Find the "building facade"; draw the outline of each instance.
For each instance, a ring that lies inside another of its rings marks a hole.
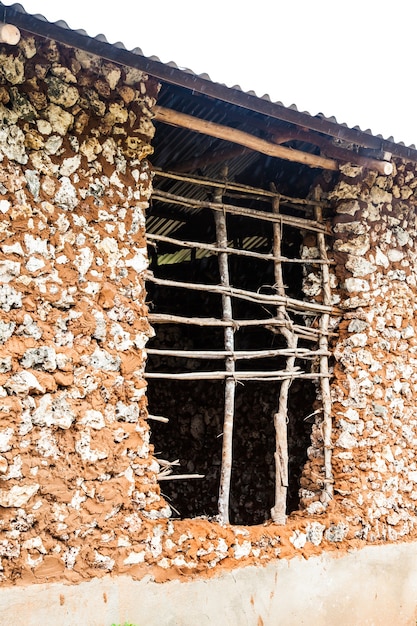
[[[416,300],[416,151],[392,144],[394,157],[387,155],[387,143],[354,130],[357,144],[324,133],[324,122],[313,117],[308,132],[301,120],[278,119],[239,103],[191,93],[187,73],[181,86],[95,51],[84,45],[68,45],[65,28],[60,38],[34,32],[35,22],[17,11],[14,22],[23,30],[19,44],[2,44],[0,52],[0,420],[0,550],[2,583],[78,582],[112,573],[157,579],[214,575],[228,569],[374,544],[410,540],[416,536],[417,465],[416,408],[417,377]],[[167,110],[186,116],[167,120]],[[196,120],[207,122],[204,129],[192,127]]]

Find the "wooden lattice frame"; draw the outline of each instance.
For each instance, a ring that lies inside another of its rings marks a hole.
[[[276,435],[275,464],[276,481],[275,504],[271,511],[273,521],[278,524],[285,524],[288,481],[288,451],[287,440],[288,394],[291,383],[296,378],[316,380],[319,386],[323,412],[324,476],[323,500],[328,502],[332,498],[333,482],[331,463],[331,405],[328,358],[330,354],[328,345],[330,316],[334,309],[331,302],[330,275],[330,261],[327,255],[326,236],[330,232],[323,216],[324,204],[317,193],[308,200],[282,196],[273,188],[266,190],[228,182],[157,171],[156,176],[162,179],[172,179],[211,189],[213,193],[213,201],[201,201],[155,189],[154,200],[180,206],[184,209],[212,209],[216,231],[216,241],[212,243],[179,240],[173,237],[147,233],[149,245],[165,242],[184,248],[207,250],[217,255],[221,284],[209,285],[162,279],[147,271],[146,279],[158,285],[183,289],[209,291],[221,295],[223,319],[197,317],[192,318],[168,314],[150,313],[150,322],[155,325],[170,323],[211,327],[220,326],[224,328],[224,350],[189,351],[183,350],[149,349],[148,353],[153,355],[224,360],[224,368],[206,372],[146,372],[147,379],[206,380],[225,379],[225,391],[222,460],[218,504],[218,517],[220,522],[229,524],[229,508],[232,456],[235,386],[238,380],[255,381],[281,380],[281,385],[274,422]],[[267,295],[235,288],[230,284],[229,269],[229,255],[242,255],[274,262],[275,295]],[[273,232],[273,251],[269,254],[229,247],[226,217],[227,213],[272,222]],[[320,270],[322,283],[322,302],[298,300],[287,297],[282,272],[283,263],[313,264]],[[284,336],[287,347],[273,350],[235,351],[234,336],[237,328],[250,325],[273,327]],[[282,232],[284,224],[315,234],[319,255],[317,259],[289,258],[281,254]],[[253,302],[276,305],[276,316],[264,319],[238,320],[233,318],[233,298],[239,298]],[[286,359],[286,368],[274,371],[236,371],[235,362],[239,359],[256,359],[283,355]],[[225,190],[272,203],[270,211],[252,209],[223,203]],[[294,366],[297,358],[319,360],[318,372],[302,372]],[[316,317],[315,328],[294,323],[290,316],[290,312]],[[288,207],[306,208],[311,213],[311,218],[290,216],[280,209]],[[170,475],[165,471],[162,478],[191,478],[199,475]],[[312,349],[297,347],[300,339],[312,342]],[[151,420],[168,421],[165,417],[150,415]]]

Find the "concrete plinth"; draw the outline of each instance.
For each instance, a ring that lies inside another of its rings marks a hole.
[[[202,579],[186,582],[174,581],[158,584],[148,579],[135,581],[125,576],[101,578],[77,585],[52,584],[4,588],[0,590],[0,624],[19,626],[82,626],[107,626],[127,622],[140,626],[206,626],[276,626],[325,625],[352,626],[415,625],[417,614],[417,543],[369,547],[343,556],[324,555],[306,560],[296,559],[275,561],[264,568],[248,567],[225,573],[213,579]]]

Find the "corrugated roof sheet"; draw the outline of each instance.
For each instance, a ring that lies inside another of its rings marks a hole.
[[[393,152],[395,155],[417,161],[417,150],[414,144],[407,147],[403,142],[396,142],[393,137],[385,138],[381,135],[373,135],[370,129],[362,130],[359,126],[351,127],[344,123],[338,122],[335,117],[327,117],[320,113],[315,116],[308,112],[299,111],[295,104],[287,106],[280,101],[272,102],[268,94],[261,96],[252,91],[245,91],[238,85],[231,87],[213,82],[208,74],[197,74],[187,68],[180,67],[173,61],[164,64],[157,56],[146,57],[138,46],[129,51],[122,42],[110,43],[103,33],[92,38],[84,29],[72,30],[64,20],[49,22],[42,14],[31,15],[18,3],[8,6],[0,2],[0,20],[7,21],[32,33],[56,39],[61,42],[81,48],[103,57],[130,66],[129,58],[137,57],[143,60],[143,69],[159,79],[195,89],[198,83],[201,93],[208,93],[207,83],[217,87],[217,97],[254,110],[253,100],[266,104],[257,106],[257,111],[297,124],[307,124],[312,130],[357,143],[375,149],[379,149]],[[229,99],[234,91],[234,100]],[[110,54],[110,49],[115,51],[114,55]],[[283,117],[282,110],[288,113]],[[183,77],[182,84],[179,76]]]

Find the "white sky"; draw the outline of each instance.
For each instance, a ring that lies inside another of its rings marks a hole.
[[[165,62],[173,60],[180,66],[189,68],[198,73],[208,73],[213,81],[231,86],[238,84],[245,90],[253,90],[260,96],[267,92],[274,101],[279,100],[288,106],[294,102],[299,109],[315,114],[321,112],[351,126],[359,126],[408,145],[417,142],[417,1],[406,0],[271,0],[145,0],[19,0],[28,13],[41,13],[50,21],[65,20],[72,29],[84,29],[91,37],[103,32],[111,43],[122,41],[128,49],[140,47],[147,56],[155,55]],[[13,1],[7,0],[3,4],[12,5]]]

